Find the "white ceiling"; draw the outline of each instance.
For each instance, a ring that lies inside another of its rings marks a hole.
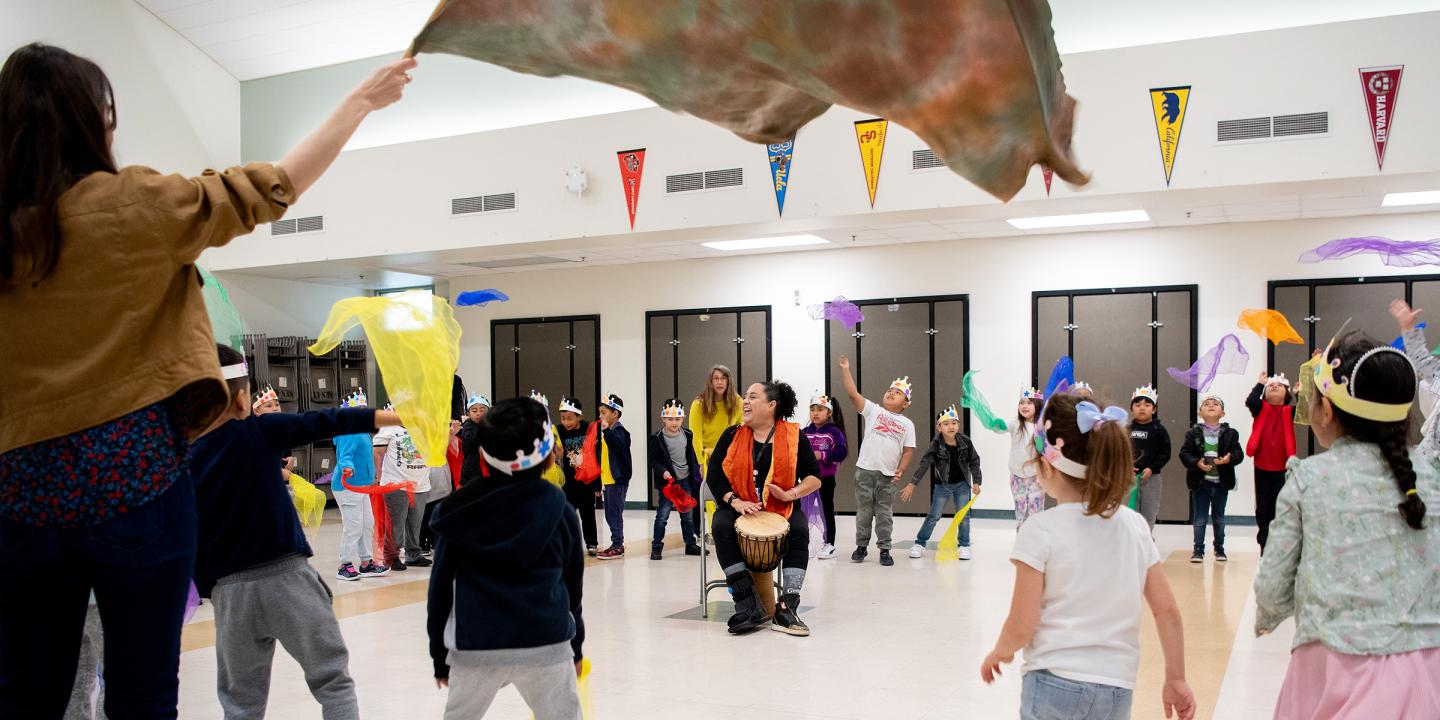
[[[239,80],[245,81],[403,51],[439,0],[135,0],[201,49]],[[1163,4],[1149,0],[1051,0],[1057,43],[1063,54],[1384,16],[1440,10],[1440,0],[1172,0]]]

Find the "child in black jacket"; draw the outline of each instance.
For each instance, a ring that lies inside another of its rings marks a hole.
[[[1171,458],[1172,447],[1168,432],[1163,426],[1157,416],[1158,393],[1153,386],[1147,385],[1137,389],[1132,397],[1130,434],[1135,460],[1136,483],[1138,491],[1139,510],[1153,532],[1160,505],[1163,486],[1161,471]]]
[[[576,678],[581,668],[584,628],[581,611],[584,554],[579,521],[561,489],[541,479],[542,472],[553,459],[555,436],[544,407],[526,397],[498,402],[480,423],[481,453],[490,470],[489,480],[461,487],[439,506],[432,524],[437,536],[428,600],[428,632],[437,685],[450,688],[445,719],[482,717],[498,691],[514,683],[538,718],[580,717]]]
[[[1200,405],[1199,414],[1201,421],[1187,431],[1179,455],[1181,462],[1187,469],[1187,484],[1191,498],[1191,518],[1194,529],[1194,547],[1191,563],[1203,563],[1206,517],[1210,515],[1214,528],[1214,545],[1216,560],[1223,562],[1228,559],[1224,549],[1225,534],[1224,517],[1228,493],[1236,487],[1235,466],[1243,462],[1245,456],[1240,444],[1237,431],[1221,421],[1225,413],[1224,402],[1217,395],[1207,395]]]
[[[596,462],[599,466],[605,516],[611,539],[611,546],[596,556],[602,560],[623,559],[625,551],[623,521],[623,513],[632,473],[631,438],[621,421],[624,409],[623,402],[619,396],[612,394],[603,397],[597,411],[598,436],[593,458],[584,458],[582,462]]]
[[[664,536],[670,513],[676,507],[664,493],[665,487],[672,481],[692,497],[697,497],[701,472],[694,448],[692,432],[685,427],[685,407],[677,398],[665,401],[661,414],[663,427],[649,437],[649,468],[654,487],[659,492],[657,513],[655,517],[652,541],[651,560],[662,560]],[[698,505],[691,510],[680,514],[682,535],[688,555],[701,555],[701,550],[696,539],[696,530],[701,524]]]

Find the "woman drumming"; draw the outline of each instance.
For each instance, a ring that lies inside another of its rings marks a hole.
[[[706,481],[712,495],[719,499],[712,523],[716,554],[734,597],[737,612],[728,621],[729,633],[740,634],[760,629],[767,621],[758,601],[753,579],[744,562],[735,526],[740,516],[770,511],[788,519],[789,529],[781,581],[782,593],[775,606],[772,629],[801,637],[809,634],[809,628],[798,618],[799,596],[808,563],[808,525],[795,501],[820,489],[819,465],[800,426],[788,420],[796,410],[797,396],[788,384],[774,380],[750,385],[742,402],[742,424],[724,430],[711,456]]]
[[[275,220],[322,175],[367,115],[400,99],[413,59],[388,64],[360,84],[316,131],[276,164],[256,163],[188,178],[139,167],[117,167],[111,148],[118,117],[110,83],[96,64],[55,47],[33,44],[14,50],[0,72],[0,299],[0,525],[0,552],[7,560],[5,588],[0,594],[0,718],[59,718],[71,695],[89,597],[95,596],[104,631],[106,713],[115,718],[176,718],[181,627],[197,546],[196,500],[187,462],[188,444],[224,410],[230,397],[225,381],[246,376],[244,364],[220,367],[195,264],[202,252]]]
[[[702,468],[708,468],[709,458],[717,446],[722,433],[728,428],[741,423],[741,399],[735,387],[732,373],[728,367],[716,364],[710,371],[704,388],[691,404],[689,415],[689,426],[692,433],[695,451]]]

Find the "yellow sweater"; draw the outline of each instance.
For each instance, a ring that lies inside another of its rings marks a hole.
[[[691,404],[688,419],[689,427],[693,435],[693,445],[701,467],[702,477],[708,465],[708,459],[716,446],[724,430],[742,422],[742,414],[739,401],[737,400],[734,413],[726,417],[723,405],[717,406],[715,415],[707,420],[702,417],[702,402],[697,398]]]

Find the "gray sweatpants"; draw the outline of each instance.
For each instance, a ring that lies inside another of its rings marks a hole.
[[[871,538],[873,521],[877,547],[883,550],[890,550],[893,527],[893,507],[897,490],[892,478],[880,472],[856,468],[856,497],[857,501],[856,524],[856,547],[867,548]]]
[[[421,540],[421,531],[425,505],[428,501],[429,492],[415,492],[413,507],[405,492],[398,491],[385,494],[385,501],[391,520],[391,541],[405,562],[422,557]]]
[[[356,719],[359,714],[354,684],[347,671],[348,654],[331,606],[332,593],[305,558],[297,555],[221,578],[211,593],[215,622],[219,697],[226,720],[247,720],[265,717],[275,644],[277,639],[302,668],[313,696],[322,706],[324,720]]]
[[[1148,480],[1139,480],[1138,485],[1138,498],[1139,510],[1153,532],[1160,507],[1163,485],[1161,475],[1153,474]]]
[[[513,683],[537,720],[579,720],[580,711],[574,662],[565,662],[536,666],[450,666],[449,691],[444,720],[470,720],[483,717],[499,690]]]

